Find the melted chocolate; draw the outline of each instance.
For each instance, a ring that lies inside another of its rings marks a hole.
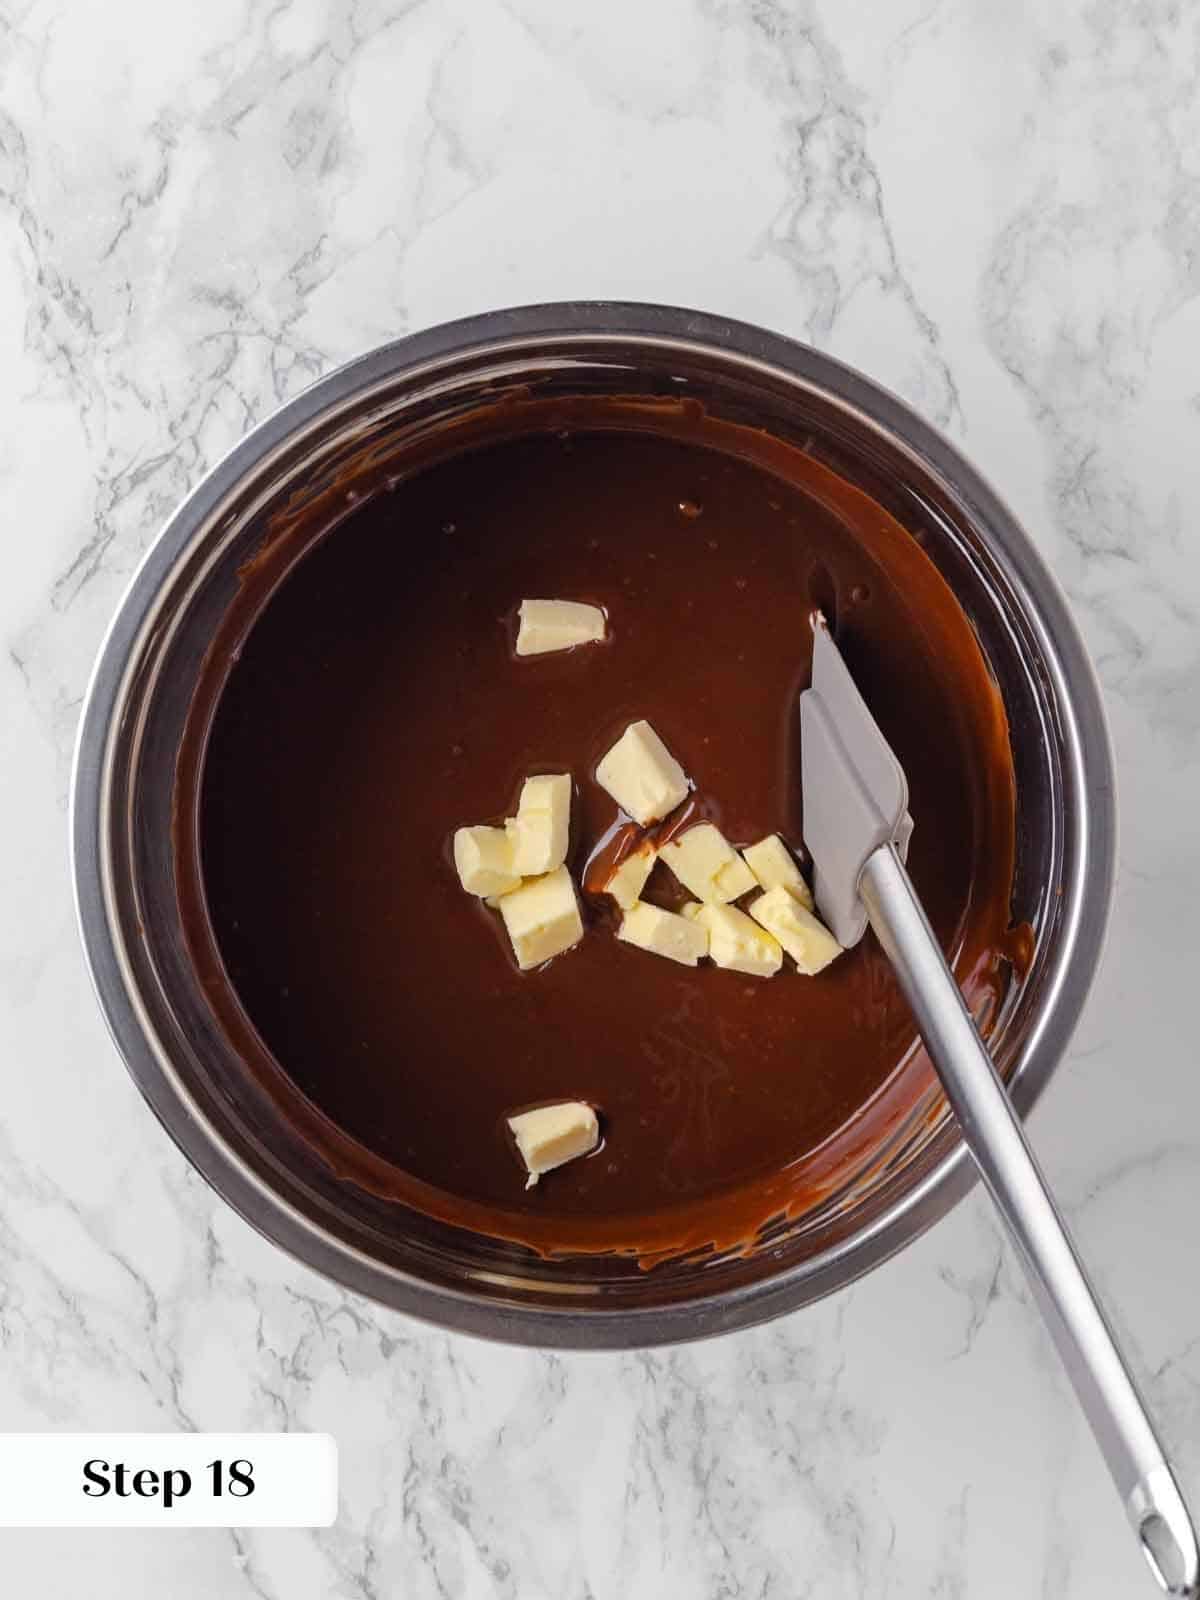
[[[813,602],[834,613],[839,644],[908,775],[915,821],[910,870],[973,1010],[987,1023],[1012,976],[1013,771],[1002,704],[965,616],[920,546],[876,504],[806,454],[683,405],[582,401],[499,405],[408,476],[373,483],[348,511],[345,493],[315,497],[271,532],[207,664],[179,769],[177,855],[184,927],[219,1021],[294,1127],[343,1180],[472,1229],[551,1251],[628,1250],[650,1256],[750,1238],[768,1217],[812,1203],[920,1106],[932,1080],[909,1013],[872,936],[814,980],[786,970],[769,980],[678,966],[617,942],[610,903],[588,891],[583,943],[536,973],[518,972],[498,916],[460,890],[449,855],[454,828],[511,815],[525,775],[569,770],[576,779],[570,869],[593,890],[597,846],[611,862],[629,841],[612,833],[616,807],[592,776],[599,759],[631,720],[648,718],[697,784],[686,814],[711,818],[741,846],[777,830],[796,847],[802,838],[797,699],[809,676]],[[601,1109],[604,1145],[528,1190],[504,1121],[513,1111],[558,1098],[584,1098]],[[515,658],[516,606],[526,596],[585,599],[607,609],[610,639],[567,654]],[[660,864],[646,896],[672,906],[685,897]]]

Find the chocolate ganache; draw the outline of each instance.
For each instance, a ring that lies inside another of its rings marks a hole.
[[[749,1240],[768,1218],[813,1204],[909,1116],[933,1083],[910,1013],[872,936],[813,979],[786,968],[768,981],[705,965],[689,970],[617,941],[618,911],[598,887],[623,838],[614,802],[594,780],[597,762],[630,721],[648,719],[690,776],[695,791],[664,828],[707,817],[740,847],[777,831],[799,851],[803,838],[797,699],[809,679],[811,608],[823,606],[860,687],[908,774],[915,825],[909,867],[968,1002],[986,1030],[1027,953],[1028,930],[1010,928],[1015,786],[1004,706],[967,618],[919,542],[870,497],[806,452],[684,402],[586,398],[545,402],[518,395],[477,413],[433,443],[303,501],[269,530],[202,671],[177,772],[175,852],[183,928],[217,1020],[286,1120],[344,1182],[467,1228],[552,1253],[614,1250],[655,1257]],[[581,891],[586,937],[539,971],[518,972],[498,915],[460,889],[449,852],[455,828],[511,816],[525,776],[570,771],[575,788],[568,866]],[[558,1098],[588,1100],[600,1110],[603,1145],[527,1190],[505,1118]],[[525,596],[589,601],[608,613],[607,640],[562,654],[515,656],[516,609]],[[644,898],[675,909],[687,896],[660,864]]]

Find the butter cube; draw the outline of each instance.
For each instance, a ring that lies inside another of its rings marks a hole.
[[[660,852],[663,859],[683,885],[700,900],[707,903],[725,903],[756,887],[757,881],[750,869],[712,823],[698,823],[663,846]]]
[[[619,939],[687,966],[695,966],[708,952],[708,931],[697,922],[664,910],[644,902],[638,902],[625,914],[618,932]]]
[[[605,892],[611,896],[622,909],[628,911],[636,904],[655,863],[657,853],[648,839],[627,855],[615,869],[605,884]]]
[[[716,966],[749,975],[770,976],[777,973],[782,963],[782,947],[774,936],[760,927],[743,912],[733,906],[707,904],[696,908],[695,917],[709,932],[709,954]]]
[[[842,953],[842,948],[820,921],[798,902],[785,886],[779,884],[749,904],[749,914],[776,939],[795,962],[799,972],[805,975],[816,975]]]
[[[500,900],[499,907],[521,971],[540,965],[575,945],[583,937],[583,926],[573,883],[565,865],[544,876],[527,880]]]
[[[543,1107],[506,1119],[528,1173],[526,1188],[534,1187],[541,1175],[595,1149],[599,1141],[599,1125],[595,1110],[584,1102],[572,1101]]]
[[[688,792],[688,780],[683,770],[647,721],[632,723],[600,762],[596,772],[596,779],[628,814],[643,827],[663,817],[683,800]]]
[[[563,864],[568,850],[572,787],[570,774],[530,777],[523,785],[516,818],[507,820],[505,827],[513,847],[513,868],[523,877],[542,875]]]
[[[503,896],[520,885],[520,873],[515,869],[513,848],[505,829],[486,826],[471,826],[457,829],[453,846],[455,865],[465,892],[481,897]]]
[[[768,890],[781,886],[787,889],[808,911],[815,909],[812,894],[796,863],[779,835],[772,834],[742,852],[744,860],[763,889]]]
[[[519,657],[569,649],[581,644],[604,640],[606,632],[605,612],[593,605],[565,600],[526,600],[522,601],[519,612],[520,619],[516,648]]]
[[[721,903],[739,898],[750,890],[757,888],[757,883],[752,872],[740,855],[735,852],[734,860],[720,869],[715,880],[718,893]]]

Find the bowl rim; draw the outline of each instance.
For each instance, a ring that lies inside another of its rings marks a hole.
[[[832,396],[921,460],[977,515],[1050,665],[1062,721],[1064,803],[1073,808],[1077,831],[1063,862],[1063,952],[1009,1088],[1018,1113],[1027,1114],[1065,1052],[1101,961],[1111,907],[1116,853],[1115,766],[1101,693],[1090,659],[1057,581],[1005,503],[944,435],[886,389],[823,352],[766,329],[704,312],[636,302],[567,301],[487,311],[392,340],[331,370],[256,426],[215,464],[179,505],[140,560],[101,643],[81,711],[70,786],[69,832],[75,907],[89,974],[112,1039],[146,1101],[186,1158],[246,1221],[301,1263],[376,1301],[451,1330],[512,1343],[563,1348],[621,1349],[685,1342],[760,1323],[848,1284],[895,1253],[947,1213],[975,1182],[975,1169],[961,1140],[904,1195],[859,1232],[778,1275],[672,1305],[614,1309],[508,1305],[387,1266],[330,1233],[283,1198],[234,1150],[194,1103],[157,1038],[132,983],[115,920],[108,838],[113,738],[141,642],[152,623],[163,586],[194,537],[235,487],[297,435],[376,388],[448,357],[511,355],[561,339],[578,345],[644,345],[731,356]]]

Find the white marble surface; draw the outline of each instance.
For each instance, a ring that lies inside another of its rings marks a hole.
[[[169,508],[212,459],[280,400],[369,343],[488,305],[585,295],[691,302],[803,336],[864,367],[951,431],[1010,499],[1068,588],[1098,662],[1115,730],[1124,805],[1118,914],[1104,972],[1075,1045],[1034,1120],[1034,1134],[1197,1503],[1200,1499],[1200,1081],[1192,1032],[1200,893],[1200,475],[1200,13],[1174,0],[998,6],[987,0],[506,0],[0,1],[0,1347],[0,1423],[7,1428],[330,1428],[342,1446],[342,1516],[331,1533],[0,1534],[6,1593],[31,1596],[559,1600],[658,1597],[1125,1597],[1154,1592],[995,1223],[978,1194],[908,1253],[837,1299],[762,1330],[669,1354],[560,1357],[488,1347],[431,1332],[336,1291],[257,1240],[189,1171],[142,1106],[102,1030],[77,950],[67,875],[65,809],[71,738],[90,661],[121,587]]]

